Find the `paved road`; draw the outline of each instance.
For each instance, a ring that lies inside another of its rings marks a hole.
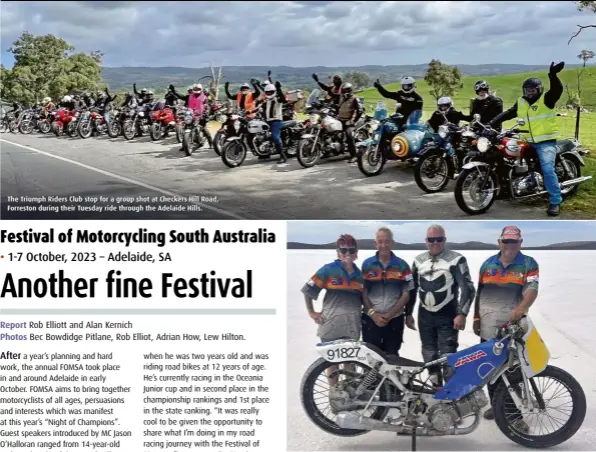
[[[186,158],[173,137],[161,142],[151,142],[148,137],[130,141],[105,137],[84,139],[35,134],[30,135],[4,134],[2,138],[2,194],[24,196],[47,195],[101,195],[105,196],[146,194],[160,190],[184,196],[217,196],[219,202],[205,206],[220,209],[185,215],[189,218],[233,218],[237,216],[248,219],[473,219],[546,219],[543,206],[514,204],[504,201],[496,202],[487,215],[471,217],[463,213],[455,203],[451,182],[446,192],[431,195],[423,194],[414,181],[413,170],[389,164],[380,176],[365,178],[354,164],[350,165],[344,160],[327,162],[310,169],[303,169],[294,158],[286,165],[278,166],[274,159],[263,163],[250,156],[240,168],[228,169],[212,149],[204,149]],[[28,150],[7,144],[7,140],[15,144],[32,148]],[[87,166],[78,168],[75,161]],[[572,218],[564,213],[560,218]]]

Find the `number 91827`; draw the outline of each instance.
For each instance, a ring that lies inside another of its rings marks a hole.
[[[327,350],[326,354],[328,359],[331,360],[357,358],[359,353],[360,347],[344,347],[340,348]]]

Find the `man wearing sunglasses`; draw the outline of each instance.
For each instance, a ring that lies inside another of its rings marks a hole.
[[[466,258],[457,252],[445,249],[446,237],[444,228],[439,225],[432,225],[427,230],[426,243],[428,251],[416,257],[412,266],[415,288],[410,295],[415,305],[416,296],[419,296],[418,325],[422,346],[422,354],[425,362],[433,361],[448,354],[457,352],[458,346],[459,331],[465,329],[467,315],[474,299],[475,289]],[[441,367],[434,367],[429,369],[432,384],[436,387],[441,387],[444,380],[450,379],[451,374],[443,374]],[[412,324],[413,319],[408,319]]]
[[[496,334],[498,326],[510,321],[517,321],[524,315],[528,313],[529,309],[536,299],[538,294],[539,268],[537,262],[531,257],[520,252],[523,240],[520,229],[515,226],[507,226],[502,231],[498,241],[500,252],[486,260],[482,265],[480,271],[478,289],[475,302],[473,330],[476,335],[480,336],[482,342],[494,338]],[[484,414],[485,418],[490,420],[495,419],[491,407]],[[495,389],[492,385],[487,385],[491,402]],[[527,428],[522,424],[520,428]]]
[[[364,261],[362,268],[364,280],[364,288],[363,299],[365,308],[362,319],[363,331],[363,341],[370,343],[378,347],[386,353],[392,355],[398,355],[403,341],[405,319],[404,314],[408,310],[409,293],[414,287],[410,266],[403,260],[395,255],[392,250],[394,244],[392,231],[382,226],[375,235],[375,245],[378,253]],[[409,315],[413,306],[410,306]]]

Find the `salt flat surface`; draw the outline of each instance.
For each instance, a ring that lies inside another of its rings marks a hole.
[[[536,259],[540,267],[540,289],[538,298],[531,310],[530,315],[551,351],[552,359],[550,364],[564,369],[572,374],[581,384],[587,397],[588,411],[583,426],[574,437],[556,448],[547,450],[596,450],[596,251],[529,251],[525,253]],[[371,432],[354,438],[343,438],[331,435],[319,429],[304,413],[300,400],[299,387],[304,372],[318,357],[315,351],[316,338],[316,324],[307,315],[301,288],[317,269],[335,258],[335,252],[326,250],[288,250],[288,419],[288,451],[411,451],[410,437],[398,437],[392,432]],[[482,419],[476,431],[466,436],[418,437],[417,449],[421,451],[442,450],[458,451],[525,450],[504,436],[493,422]],[[422,360],[418,332],[406,328],[404,340],[400,354],[411,359]],[[476,286],[481,263],[495,252],[490,251],[464,251]],[[460,333],[460,350],[476,344],[479,339],[472,333],[472,314],[470,314],[465,331]],[[396,251],[396,254],[410,263],[420,251]],[[366,258],[373,255],[374,251],[360,251],[357,263],[359,267]],[[315,309],[320,310],[320,303],[315,303]]]

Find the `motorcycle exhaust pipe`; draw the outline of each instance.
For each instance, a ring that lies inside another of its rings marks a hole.
[[[389,431],[398,433],[403,431],[404,427],[400,425],[396,425],[381,421],[362,416],[362,417],[350,412],[342,412],[337,415],[336,424],[342,428],[361,430],[368,430]]]
[[[586,176],[582,177],[563,182],[559,185],[563,188],[579,184],[592,179],[594,177],[590,176]],[[546,190],[544,190],[538,193],[515,198],[516,200],[532,198],[544,195],[548,193]]]

